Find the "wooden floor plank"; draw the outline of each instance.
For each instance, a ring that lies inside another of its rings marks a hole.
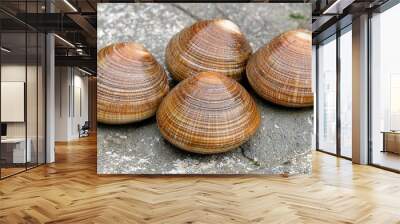
[[[96,137],[91,137],[69,143],[56,144],[56,163],[43,166],[0,181],[0,223],[400,223],[400,175],[368,166],[354,165],[349,161],[318,152],[313,154],[313,174],[309,175],[289,177],[271,176],[219,176],[215,177],[189,176],[138,176],[126,175],[100,176],[96,174]]]

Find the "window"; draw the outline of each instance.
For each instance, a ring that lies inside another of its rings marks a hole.
[[[1,49],[0,66],[0,89],[1,91],[0,104],[2,137],[0,147],[0,177],[1,179],[37,166],[41,164],[45,163],[45,79],[45,35],[39,31],[18,20],[7,14],[1,12],[0,17],[9,22],[0,24],[0,45]],[[43,1],[25,2],[11,2],[4,2],[5,5],[13,6],[17,5],[16,11],[22,16],[26,13],[40,13],[42,9]],[[2,1],[1,6],[4,6]]]
[[[398,52],[400,52],[400,46],[398,42],[400,35],[397,28],[400,20],[400,6],[399,4],[379,14],[374,15],[371,19],[371,33],[372,37],[371,50],[371,85],[370,102],[371,106],[370,117],[371,124],[370,134],[372,145],[370,155],[370,159],[373,164],[396,170],[400,170],[400,79],[400,64],[398,58]]]
[[[342,31],[340,38],[340,154],[345,157],[352,158],[352,38],[351,25]]]
[[[318,133],[318,137],[317,142],[318,150],[338,155],[350,159],[352,156],[352,26],[350,24],[335,35],[320,43],[317,51],[318,83],[317,99]]]
[[[332,153],[336,153],[336,75],[336,36],[333,36],[323,43],[319,45],[318,50],[318,123],[318,149],[324,151]]]

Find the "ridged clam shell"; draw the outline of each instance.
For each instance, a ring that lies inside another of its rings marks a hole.
[[[166,49],[166,65],[174,80],[180,81],[186,78],[197,74],[201,72],[209,71],[221,73],[234,79],[240,80],[244,74],[247,61],[252,52],[251,47],[245,37],[234,23],[228,20],[218,19],[208,20],[198,22],[189,27],[185,28],[174,36],[169,42]]]
[[[164,138],[174,145],[181,149],[196,153],[207,154],[218,153],[228,151],[237,147],[249,139],[252,134],[254,134],[260,123],[260,116],[255,102],[245,89],[240,84],[234,80],[218,73],[208,72],[202,72],[183,81],[176,86],[164,99],[160,106],[156,116],[159,129]]]
[[[313,105],[312,80],[311,65],[312,61],[311,36],[311,32],[304,30],[293,30],[284,33],[275,38],[269,43],[257,51],[249,60],[246,71],[248,79],[250,84],[257,93],[265,99],[269,101],[283,106],[292,107],[307,107]]]
[[[162,99],[167,93],[169,89],[166,73],[162,67],[151,54],[141,45],[134,43],[117,43],[105,47],[99,51],[97,55],[98,74],[97,111],[98,121],[102,123],[111,124],[124,124],[139,121],[150,117],[155,114]]]

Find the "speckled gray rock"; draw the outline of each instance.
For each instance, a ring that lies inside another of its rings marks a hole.
[[[237,149],[227,153],[212,155],[200,155],[184,152],[174,147],[163,139],[158,129],[154,118],[135,124],[119,126],[111,126],[100,124],[98,128],[98,173],[105,174],[262,174],[295,174],[311,172],[311,136],[313,128],[313,109],[290,109],[277,106],[269,103],[255,95],[244,79],[242,83],[254,97],[261,113],[262,119],[260,128],[254,136],[246,143]],[[164,57],[165,48],[169,40],[175,33],[201,19],[226,18],[237,24],[248,39],[254,51],[277,35],[290,29],[301,28],[310,29],[311,4],[225,4],[221,3],[215,4],[145,4],[136,4],[98,4],[98,49],[115,42],[126,41],[135,41],[143,44],[157,59],[165,68]]]

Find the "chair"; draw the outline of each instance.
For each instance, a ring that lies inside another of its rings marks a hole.
[[[85,121],[85,122],[82,126],[81,128],[79,124],[78,125],[79,138],[83,137],[87,137],[89,135],[90,125],[89,121]]]

